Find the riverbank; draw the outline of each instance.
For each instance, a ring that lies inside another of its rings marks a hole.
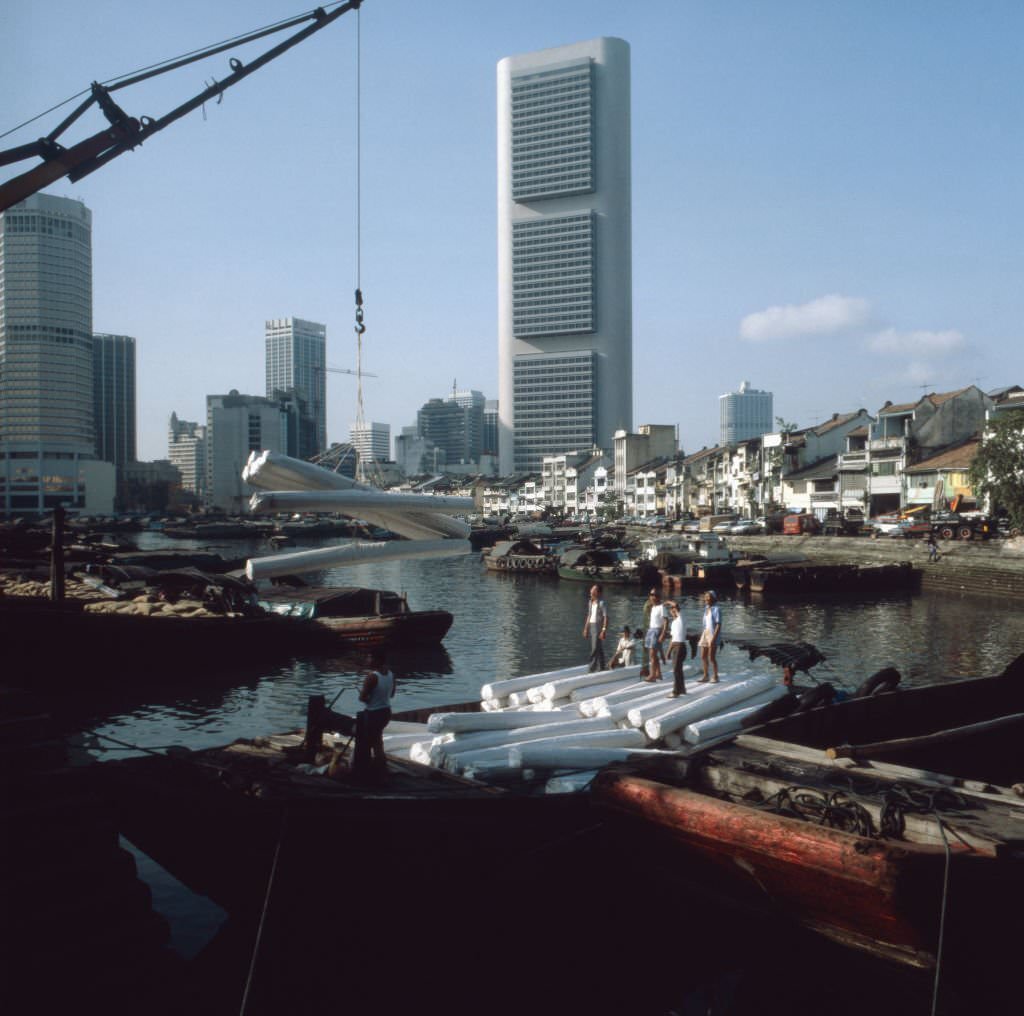
[[[1024,538],[987,541],[939,541],[939,561],[929,563],[926,543],[921,540],[885,537],[878,538],[774,535],[770,536],[725,536],[728,546],[739,555],[805,554],[810,562],[833,563],[885,563],[909,560],[920,575],[920,589],[928,591],[954,592],[965,595],[1024,600]]]

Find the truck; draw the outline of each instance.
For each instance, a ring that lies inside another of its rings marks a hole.
[[[786,535],[798,535],[817,534],[822,531],[822,525],[815,515],[807,513],[788,514],[784,519],[782,532]]]

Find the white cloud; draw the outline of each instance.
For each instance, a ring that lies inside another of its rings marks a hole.
[[[920,330],[902,331],[892,328],[888,328],[870,337],[867,343],[869,349],[878,353],[919,357],[949,353],[962,347],[965,343],[964,336],[956,330],[934,331]]]
[[[799,305],[773,306],[746,316],[740,322],[740,335],[743,339],[756,342],[807,336],[821,336],[844,332],[862,325],[869,320],[870,306],[867,300],[830,294]]]

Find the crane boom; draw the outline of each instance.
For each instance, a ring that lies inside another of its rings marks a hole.
[[[309,13],[244,38],[171,63],[156,70],[134,76],[108,88],[95,82],[91,85],[91,96],[77,107],[53,132],[38,141],[0,152],[0,167],[38,156],[43,162],[0,185],[0,213],[64,176],[76,182],[124,152],[135,148],[160,130],[201,106],[289,49],[335,21],[344,14],[360,7],[362,0],[349,0],[330,13],[319,7]],[[312,23],[245,65],[235,57],[230,60],[231,73],[159,119],[144,117],[137,119],[126,114],[111,98],[111,92],[157,74],[166,72],[254,39],[312,19]],[[56,139],[93,104],[97,104],[110,122],[110,126],[70,147],[62,146]]]

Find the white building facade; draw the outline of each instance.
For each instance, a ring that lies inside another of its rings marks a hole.
[[[543,456],[592,446],[610,447],[615,431],[632,427],[630,46],[621,39],[602,38],[501,60],[498,65],[498,233],[499,451],[501,473],[539,471]]]
[[[737,392],[720,395],[720,445],[729,445],[768,433],[773,430],[773,393],[752,389],[748,381],[742,381]]]
[[[266,365],[266,398],[273,398],[276,392],[292,391],[303,404],[297,443],[297,458],[309,459],[327,449],[326,419],[326,325],[290,317],[265,321]]]

